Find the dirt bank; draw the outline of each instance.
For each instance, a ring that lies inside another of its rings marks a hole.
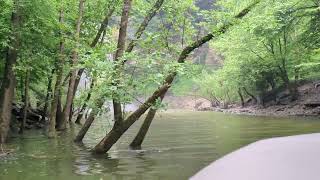
[[[298,92],[299,96],[297,100],[292,102],[288,102],[279,104],[273,103],[269,103],[263,107],[258,106],[254,105],[250,105],[242,107],[238,104],[232,104],[226,109],[218,107],[212,107],[209,101],[203,98],[200,98],[196,96],[185,96],[181,97],[171,96],[167,96],[164,101],[164,102],[168,104],[168,109],[184,109],[198,111],[213,111],[240,114],[271,116],[320,116],[320,87],[316,85],[318,82],[309,82],[303,84],[298,87]]]

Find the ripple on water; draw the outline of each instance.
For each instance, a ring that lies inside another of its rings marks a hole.
[[[217,113],[180,112],[175,114],[167,113],[160,115],[153,123],[141,150],[128,149],[128,145],[136,133],[142,122],[133,126],[129,131],[111,150],[108,154],[97,156],[92,155],[89,151],[104,135],[106,131],[110,128],[103,118],[97,120],[84,140],[84,144],[73,144],[73,138],[80,127],[75,126],[69,133],[60,133],[57,139],[48,140],[41,132],[29,132],[23,137],[13,139],[7,146],[15,150],[12,154],[0,158],[0,180],[40,180],[44,179],[91,180],[128,179],[167,180],[186,179],[211,162],[231,151],[257,140],[272,137],[317,132],[320,128],[320,121],[303,118],[268,118],[226,115]]]

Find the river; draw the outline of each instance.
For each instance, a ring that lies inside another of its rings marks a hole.
[[[96,121],[86,137],[83,145],[77,145],[72,142],[73,137],[79,128],[75,124],[68,133],[60,133],[58,138],[49,140],[39,131],[26,132],[25,136],[13,138],[8,146],[16,151],[7,157],[0,157],[0,180],[104,180],[182,180],[187,179],[202,168],[218,158],[230,152],[257,140],[274,137],[319,132],[320,128],[320,120],[315,118],[297,117],[262,117],[233,115],[211,112],[194,112],[178,111],[158,114],[143,145],[143,150],[128,150],[128,145],[138,128],[141,122],[139,122],[127,132],[120,142],[113,147],[108,154],[97,156],[91,155],[89,151],[104,135],[106,130],[111,127],[106,117],[101,117]]]

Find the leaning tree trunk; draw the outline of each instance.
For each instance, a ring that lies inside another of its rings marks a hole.
[[[89,117],[92,117],[85,120],[87,121],[85,122],[86,126],[83,126],[80,130],[75,141],[78,142],[82,141],[83,138],[91,125],[94,120],[96,116],[99,112],[94,111],[90,113]],[[95,37],[90,46],[93,48],[97,45],[98,41],[101,36],[101,35],[107,26],[110,18],[112,15],[114,11],[114,6],[106,16],[101,25]],[[83,68],[79,70],[78,73],[77,79],[74,88],[74,92],[76,92],[81,77],[83,72],[84,72],[84,68]],[[101,108],[103,104],[103,102],[100,103],[101,99],[96,102],[98,105],[97,108]],[[99,104],[102,104],[101,107]],[[77,117],[77,119],[79,118],[81,117]],[[81,136],[82,138],[80,138]]]
[[[29,105],[29,87],[30,71],[28,70],[27,69],[26,73],[24,88],[24,103],[23,114],[23,118],[21,124],[19,133],[21,133],[21,135],[24,131],[26,124],[27,117]]]
[[[53,97],[51,105],[50,116],[49,120],[48,137],[50,138],[55,137],[56,131],[55,132],[56,124],[56,118],[58,102],[60,98],[60,94],[62,82],[63,72],[63,66],[65,61],[64,52],[65,47],[63,38],[60,42],[59,49],[59,56],[58,61],[56,65],[57,66],[56,69],[57,74],[56,83],[55,85]],[[59,20],[60,24],[63,24],[64,22],[64,11],[62,10],[60,10],[60,15]],[[60,32],[61,34],[62,37],[62,32]]]
[[[12,106],[14,95],[14,91],[16,84],[16,77],[13,69],[17,61],[18,56],[19,44],[19,30],[21,22],[19,2],[18,0],[13,1],[15,9],[12,13],[11,22],[12,36],[10,39],[10,44],[7,50],[5,66],[3,79],[1,84],[0,95],[0,145],[6,142],[10,125],[11,119],[11,114]]]
[[[87,119],[74,140],[76,142],[81,142],[83,139],[85,135],[89,129],[94,120],[96,116],[99,112],[100,108],[103,106],[104,102],[103,100],[100,100],[99,103],[96,108],[94,108]]]
[[[96,145],[92,151],[93,153],[97,154],[101,154],[107,152],[120,138],[141,116],[155,103],[158,98],[165,94],[170,87],[169,83],[173,81],[173,76],[169,75],[167,79],[165,84],[159,88],[142,104],[141,104],[139,108],[131,114],[130,115],[120,126],[113,126],[112,130]]]
[[[142,35],[149,23],[159,10],[161,7],[164,1],[165,0],[157,0],[157,1],[149,12],[144,18],[144,19],[141,24],[140,24],[138,29],[136,33],[135,34],[135,38],[129,44],[126,50],[126,53],[130,53],[136,45],[136,41],[138,41],[141,37]],[[91,112],[89,116],[93,116],[93,119],[91,120],[87,119],[85,123],[87,124],[91,124],[98,113],[99,112]],[[96,102],[96,104],[101,104],[98,102]],[[99,33],[101,29],[102,28],[100,28]],[[84,132],[86,133],[86,131],[82,131]],[[100,101],[99,98],[98,101]],[[101,105],[100,109],[102,107]],[[82,130],[82,129],[80,130],[81,132]],[[123,64],[125,63],[124,61]]]
[[[143,123],[134,139],[130,144],[130,147],[133,149],[141,149],[141,146],[149,129],[154,118],[156,114],[157,110],[155,109],[150,109]]]
[[[160,87],[135,111],[119,126],[114,126],[112,130],[93,148],[92,152],[95,153],[100,154],[108,152],[110,149],[120,138],[128,129],[131,125],[135,123],[156,101],[159,98],[163,95],[164,96],[170,87],[177,73],[176,71],[172,71],[166,78],[162,86]],[[226,24],[219,29],[213,33],[210,33],[198,40],[194,42],[190,45],[184,48],[180,55],[178,59],[178,63],[184,63],[185,60],[189,55],[192,52],[197,48],[209,41],[217,35],[223,34],[233,24]],[[240,12],[235,18],[240,19],[246,15],[259,1],[257,1],[245,9]]]
[[[117,63],[122,56],[123,56],[125,48],[126,35],[128,22],[129,12],[131,5],[132,0],[125,0],[122,15],[120,26],[118,42],[117,49],[115,57],[115,62]],[[103,99],[101,98],[102,99],[98,99],[97,108],[99,109],[96,109],[90,113],[89,117],[79,132],[75,140],[76,142],[80,142],[83,138],[90,127],[95,118],[99,111],[99,110],[103,105]],[[120,123],[122,123],[123,116],[122,115],[121,105],[118,99],[113,99],[114,113],[114,117],[116,126],[120,125]],[[119,75],[121,68],[118,64],[115,69],[116,71],[115,75]],[[119,80],[113,85],[117,85]]]
[[[71,72],[68,89],[66,100],[66,103],[63,110],[63,114],[62,121],[59,127],[59,130],[63,130],[67,128],[69,123],[69,118],[72,110],[72,106],[74,97],[74,93],[75,87],[74,89],[76,79],[77,77],[78,71],[77,69],[73,69]],[[71,62],[72,66],[76,66],[78,62],[78,57],[79,51],[78,53],[79,45],[79,40],[81,28],[83,14],[84,8],[84,0],[80,0],[79,3],[79,13],[77,22],[76,27],[75,40],[76,46],[73,50],[72,54],[72,58]],[[73,68],[75,67],[70,67]]]
[[[154,118],[156,114],[157,110],[158,109],[152,108],[151,108],[148,113],[143,123],[134,139],[130,144],[130,147],[133,149],[140,149],[143,142],[149,129]],[[164,99],[165,92],[161,95],[160,99],[162,103],[163,97]]]
[[[110,17],[111,17],[114,12],[115,8],[114,5],[108,12],[101,24],[99,29],[95,37],[91,43],[90,46],[92,48],[96,47],[97,43],[98,45],[99,40],[103,34],[103,33],[108,25]],[[75,83],[73,93],[74,91],[74,95],[78,88],[82,74],[83,74],[85,69],[83,68],[81,68],[78,72],[77,77]]]

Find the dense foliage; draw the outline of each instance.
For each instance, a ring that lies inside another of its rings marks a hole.
[[[34,108],[40,113],[44,120],[49,119],[49,137],[54,136],[55,129],[64,130],[72,117],[77,115],[77,124],[82,120],[84,111],[88,110],[89,117],[79,133],[80,142],[96,116],[107,106],[113,105],[115,124],[107,137],[96,146],[96,152],[106,152],[135,121],[148,111],[146,132],[158,108],[163,107],[162,100],[171,87],[170,93],[185,95],[195,94],[210,100],[213,106],[222,105],[226,106],[232,102],[244,101],[244,97],[254,99],[262,105],[270,93],[283,89],[288,90],[293,101],[296,97],[296,88],[299,81],[320,77],[320,17],[319,0],[247,0],[243,1],[233,0],[208,1],[204,0],[81,0],[1,0],[0,5],[0,76],[1,80],[0,109],[0,144],[5,141],[10,121],[10,112],[13,104],[24,108],[22,124],[20,130],[24,128],[28,112]],[[128,116],[124,116],[125,106],[134,102],[140,103],[139,108]],[[219,62],[208,65],[208,61],[219,58]]]
[[[238,93],[240,89],[246,88],[246,90],[257,96],[262,96],[269,91],[283,86],[287,86],[297,80],[305,80],[313,78],[319,78],[319,49],[320,45],[319,40],[319,17],[320,13],[319,8],[319,2],[314,0],[302,1],[290,0],[282,1],[266,0],[260,2],[257,7],[253,10],[243,19],[234,23],[236,24],[226,33],[221,36],[211,43],[212,47],[218,50],[224,58],[223,67],[217,70],[206,70],[194,81],[200,85],[200,93],[213,101],[227,101],[236,102],[240,100]],[[219,17],[220,21],[230,21],[228,17],[238,11],[242,7],[247,5],[248,1],[219,1],[222,11],[212,13],[214,17]]]

